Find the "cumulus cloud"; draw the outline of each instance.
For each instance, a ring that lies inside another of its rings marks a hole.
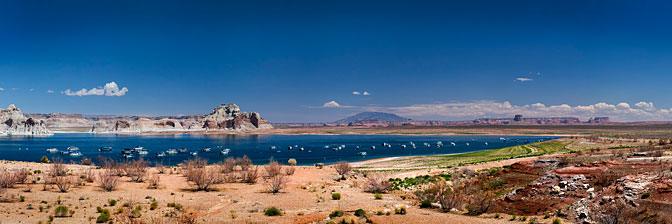
[[[327,102],[322,105],[322,107],[343,107],[340,104],[335,101],[332,100],[332,101]]]
[[[636,106],[643,109],[643,110],[650,111],[654,111],[657,109],[654,106],[653,102],[640,102],[635,104],[635,106]]]
[[[520,77],[518,78],[516,78],[515,81],[524,82],[532,81],[534,80],[530,78]]]
[[[352,94],[355,95],[359,95],[362,94],[358,91],[353,91]]]
[[[372,95],[370,93],[365,91],[365,92],[362,93],[362,95]]]
[[[31,92],[35,90],[36,89],[32,88],[28,90],[31,91]]]
[[[46,91],[48,92],[46,93],[54,93],[54,91],[50,89]]]
[[[0,88],[0,91],[4,91],[5,89],[4,88]]]
[[[352,94],[355,95],[365,95],[363,96],[371,95],[370,93],[366,91],[362,92],[358,91],[353,91]]]
[[[567,104],[553,105],[546,105],[542,103],[538,103],[525,105],[513,105],[507,101],[502,102],[492,101],[474,101],[472,102],[459,102],[432,104],[418,104],[409,106],[395,107],[361,107],[362,110],[371,111],[389,112],[411,117],[442,117],[448,119],[469,119],[485,117],[511,117],[517,114],[521,114],[527,117],[577,117],[584,120],[592,117],[607,116],[616,121],[639,121],[668,120],[672,119],[672,109],[655,109],[652,102],[635,104],[638,108],[633,108],[627,103],[610,104],[602,102],[590,105],[580,105],[572,106]]]
[[[82,90],[74,91],[68,89],[63,92],[65,95],[72,96],[83,96],[94,95],[117,96],[121,96],[125,95],[128,90],[126,87],[121,88],[121,90],[115,82],[109,82],[102,87],[92,88],[88,90],[85,88],[80,89]]]

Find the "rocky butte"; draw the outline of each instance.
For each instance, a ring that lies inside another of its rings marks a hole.
[[[7,109],[0,110],[0,135],[4,136],[15,135],[52,135],[51,131],[47,129],[44,121],[31,118],[24,116],[20,109],[15,106],[14,104],[10,104]]]

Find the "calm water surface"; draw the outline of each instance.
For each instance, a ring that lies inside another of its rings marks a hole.
[[[194,156],[187,154],[179,154],[157,157],[155,153],[171,149],[187,148],[190,152],[198,150],[198,156],[211,162],[218,162],[230,157],[241,157],[246,154],[256,164],[265,164],[271,157],[283,163],[293,157],[302,165],[310,165],[316,163],[331,163],[343,160],[348,161],[358,161],[384,157],[459,153],[498,148],[523,144],[527,141],[531,142],[551,140],[558,137],[538,136],[410,136],[388,135],[181,135],[146,135],[140,136],[87,134],[89,133],[69,133],[43,137],[0,137],[0,159],[38,162],[44,154],[50,158],[59,157],[67,161],[80,162],[82,157],[73,157],[56,153],[46,153],[46,148],[56,148],[62,152],[69,146],[77,146],[84,157],[96,160],[99,155],[117,160],[122,158],[121,149],[139,146],[147,148],[150,154],[142,157],[146,160],[174,165]],[[108,146],[114,149],[109,152],[99,152],[98,148]],[[220,155],[219,151],[227,148],[231,150],[228,155]],[[206,153],[199,151],[207,147],[212,148],[212,152]],[[341,145],[346,146],[337,152],[332,149]],[[445,145],[439,148],[435,146],[439,140]],[[411,149],[410,141],[415,143],[417,149]],[[360,156],[357,152],[366,152],[367,156]],[[391,147],[384,147],[382,143],[389,143]],[[402,148],[402,144],[408,145],[406,149]],[[428,143],[432,145],[428,147],[423,144]],[[295,147],[288,151],[288,146]],[[305,151],[298,151],[302,146]],[[275,145],[275,150],[269,149]],[[505,142],[499,138],[506,138]],[[135,154],[135,159],[140,157]],[[454,142],[455,146],[450,145]]]

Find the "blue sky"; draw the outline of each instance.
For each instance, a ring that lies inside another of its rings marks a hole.
[[[620,120],[670,120],[672,71],[672,17],[670,3],[650,1],[210,1],[4,1],[0,13],[0,89],[0,105],[15,104],[27,113],[60,113],[159,115],[207,113],[218,104],[234,102],[245,111],[256,111],[272,122],[332,121],[362,111],[387,111],[417,119],[461,120],[484,116],[503,117],[518,113],[531,116],[577,116],[583,118],[605,115]],[[102,87],[111,82],[127,90],[113,94],[70,96],[64,92]]]

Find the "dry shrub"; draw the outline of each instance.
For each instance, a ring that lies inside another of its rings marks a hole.
[[[366,186],[365,187],[365,191],[373,193],[385,193],[390,189],[391,185],[389,181],[385,175],[380,175],[368,174],[365,181]]]
[[[604,172],[598,173],[594,175],[594,184],[593,184],[596,188],[596,190],[600,190],[611,185],[618,179],[625,175],[626,174],[620,174],[616,172],[612,171],[607,171],[609,172]]]
[[[286,176],[282,175],[277,175],[269,178],[267,181],[268,192],[274,194],[279,192],[286,186],[287,180]]]
[[[266,177],[270,177],[281,176],[282,174],[282,166],[276,161],[271,158],[268,165],[266,167],[265,165]]]
[[[4,169],[0,171],[0,188],[12,188],[17,181],[15,180],[17,179],[15,173],[16,172],[11,172],[6,169]]]
[[[207,162],[198,158],[194,159],[185,161],[185,167],[183,168],[185,177],[196,187],[195,191],[208,191],[213,190],[214,185],[222,182],[223,179],[219,171],[215,168],[211,168],[207,167]]]
[[[657,224],[670,223],[672,219],[668,213],[656,211],[655,207],[651,207],[647,204],[642,204],[639,206],[635,207],[619,199],[617,199],[600,205],[600,203],[596,203],[589,205],[591,211],[590,218],[596,223],[646,223]]]
[[[242,168],[240,169],[244,171],[249,169],[252,165],[252,161],[245,155],[241,158],[237,158],[236,160],[236,164]]]
[[[258,176],[258,168],[256,167],[241,172],[241,181],[244,183],[253,184],[257,182]]]
[[[67,173],[65,166],[62,159],[58,158],[52,158],[52,165],[50,169],[50,175],[53,176],[65,176]]]
[[[229,173],[233,172],[235,168],[236,162],[233,158],[229,157],[222,163],[221,164],[221,171],[224,173]]]
[[[295,172],[295,167],[293,166],[288,166],[290,167],[285,167],[285,174],[288,176],[290,176],[294,174]]]
[[[72,186],[72,182],[73,182],[70,177],[66,176],[57,176],[52,178],[53,180],[53,184],[58,188],[60,192],[68,192],[71,186]]]
[[[334,167],[339,175],[344,175],[352,171],[352,168],[349,163],[345,162],[346,161],[342,161],[335,164]],[[343,178],[345,178],[344,176]]]
[[[83,175],[84,175],[86,181],[90,183],[93,183],[95,180],[95,176],[92,168],[90,168],[85,171],[84,171]]]
[[[155,167],[157,170],[159,174],[164,174],[166,169],[164,165],[160,163],[156,162],[158,163],[155,163]]]
[[[106,191],[114,191],[117,187],[119,183],[119,179],[120,179],[115,173],[115,172],[112,168],[108,168],[98,173],[98,178],[99,186],[100,186]]]
[[[438,181],[433,183],[430,187],[423,191],[415,193],[423,200],[437,201],[441,206],[444,211],[449,211],[453,208],[461,208],[466,200],[466,184],[462,184],[459,179],[455,179],[452,185],[445,181]]]
[[[126,174],[130,177],[132,181],[137,182],[143,182],[145,178],[147,175],[147,171],[149,166],[149,162],[145,161],[142,157],[141,159],[132,161],[128,163],[124,166],[124,170]]]
[[[158,189],[160,181],[160,177],[158,175],[154,174],[155,175],[150,175],[148,179],[147,178],[148,184],[148,188],[151,189]]]
[[[23,168],[20,169],[15,171],[14,175],[15,181],[15,182],[20,184],[24,184],[28,178],[28,177],[30,173],[27,169]]]
[[[124,170],[125,164],[122,162],[117,162],[111,159],[106,158],[99,155],[98,160],[100,163],[102,168],[107,169],[111,171],[112,175],[120,177],[124,176]]]
[[[469,203],[466,207],[469,215],[478,215],[486,213],[489,209],[494,203],[494,193],[487,191],[475,191],[470,194]]]

